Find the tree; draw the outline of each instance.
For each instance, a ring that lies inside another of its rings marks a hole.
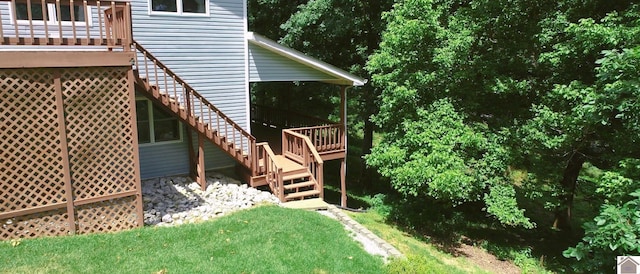
[[[385,134],[382,144],[367,159],[368,163],[380,169],[381,174],[390,179],[395,189],[402,193],[418,196],[424,195],[457,203],[483,200],[488,212],[505,224],[529,227],[533,226],[517,206],[514,189],[505,177],[506,165],[510,160],[505,150],[503,127],[514,119],[526,115],[520,104],[528,105],[530,89],[535,83],[531,78],[532,71],[525,68],[536,61],[530,57],[536,52],[529,37],[517,33],[522,29],[532,28],[526,19],[540,17],[539,3],[516,1],[516,5],[507,6],[493,1],[476,1],[472,2],[413,0],[397,3],[393,10],[385,15],[388,22],[379,51],[371,57],[367,67],[373,74],[373,84],[382,89],[380,113],[374,117]],[[424,115],[442,108],[442,99],[451,105],[443,116]],[[421,125],[427,135],[408,130],[407,125]],[[450,134],[481,137],[455,139]],[[445,123],[448,116],[458,117],[456,123]],[[432,147],[444,148],[440,152]],[[417,146],[407,145],[417,142]],[[495,103],[502,107],[496,108]]]
[[[424,136],[405,132],[408,123],[441,123],[436,120],[428,120],[421,113],[442,99],[447,99],[466,125],[487,138],[504,140],[498,143],[510,156],[508,164],[528,169],[538,188],[550,188],[556,190],[555,228],[570,231],[570,212],[582,166],[586,161],[608,170],[621,158],[638,156],[632,145],[637,135],[634,117],[629,116],[636,105],[630,91],[618,92],[612,87],[629,86],[631,80],[618,82],[613,69],[607,80],[601,65],[605,61],[595,62],[604,56],[638,46],[637,7],[628,1],[487,1],[408,0],[399,2],[386,16],[388,22],[379,51],[370,58],[368,68],[373,74],[373,83],[382,89],[381,109],[375,120],[385,133],[382,147],[391,148],[396,144]],[[410,161],[434,153],[428,150],[405,147],[400,161]],[[374,150],[370,163],[377,167],[389,167],[399,172],[407,168],[382,162],[385,151]],[[453,172],[460,168],[469,168],[479,158],[459,157],[464,165],[444,165]],[[425,178],[405,178],[401,183],[397,177],[390,178],[396,188],[417,183],[407,181]],[[422,191],[436,198],[429,180]],[[627,65],[631,60],[623,60],[619,66]],[[461,153],[452,149],[451,157]],[[413,166],[426,170],[430,166]],[[428,142],[442,142],[436,138]],[[382,173],[388,177],[394,172]],[[483,193],[492,193],[489,187]]]
[[[554,227],[561,230],[571,230],[571,212],[578,178],[584,162],[588,161],[604,169],[609,169],[623,157],[636,157],[637,148],[631,145],[637,135],[637,117],[634,113],[638,103],[628,97],[636,93],[634,83],[638,79],[636,72],[627,69],[635,69],[637,62],[628,48],[640,46],[637,34],[640,29],[635,22],[639,19],[636,5],[623,9],[618,5],[622,10],[608,12],[597,21],[593,18],[583,18],[573,22],[568,21],[570,11],[550,17],[542,22],[541,46],[552,49],[540,55],[540,64],[552,73],[545,80],[554,86],[539,96],[540,100],[531,107],[532,118],[523,124],[518,135],[523,142],[523,150],[531,164],[530,169],[540,181],[560,181],[560,193],[555,215]]]

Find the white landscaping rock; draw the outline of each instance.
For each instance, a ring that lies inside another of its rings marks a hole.
[[[206,190],[202,191],[199,184],[187,177],[166,177],[142,181],[142,192],[144,207],[144,225],[168,226],[205,221],[237,210],[249,208],[257,204],[266,203],[279,204],[278,198],[268,192],[250,188],[238,181],[219,174],[208,175]]]

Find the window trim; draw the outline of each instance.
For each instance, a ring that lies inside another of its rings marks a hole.
[[[60,21],[57,19],[56,4],[52,3],[47,3],[47,10],[48,20],[46,20],[48,26],[57,27],[59,21],[61,26],[71,26],[73,25],[71,21]],[[87,16],[88,27],[92,27],[93,23],[92,8],[91,6],[87,6],[87,10],[85,12],[85,16]],[[13,10],[11,2],[7,2],[7,7],[9,11],[9,20],[13,26],[14,23],[14,18]],[[32,19],[31,25],[39,25],[44,26],[44,20],[36,19]],[[17,19],[15,21],[18,25],[29,25],[29,20]],[[75,26],[83,27],[87,26],[85,20],[80,21],[75,21]],[[17,18],[17,14],[15,17]]]
[[[152,7],[152,0],[147,0],[148,4],[148,15],[174,16],[179,17],[210,17],[210,0],[204,0],[205,4],[205,12],[203,13],[184,12],[183,9],[182,0],[176,0],[176,6],[177,10],[176,12],[166,11],[154,11]]]
[[[179,139],[166,141],[155,141],[155,126],[153,122],[154,121],[153,110],[153,102],[145,97],[136,97],[134,101],[145,101],[148,107],[149,125],[150,142],[146,143],[140,143],[136,135],[136,139],[138,142],[138,146],[141,147],[160,145],[180,143],[184,142],[184,134],[183,123],[177,117],[176,119],[178,123],[178,127]],[[138,122],[137,115],[136,117],[136,128]]]

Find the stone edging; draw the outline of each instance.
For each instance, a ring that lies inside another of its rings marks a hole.
[[[339,221],[353,230],[358,233],[366,237],[375,243],[387,252],[388,256],[392,258],[404,258],[404,255],[400,252],[394,247],[370,231],[359,223],[354,220],[344,213],[334,205],[329,205],[327,210],[335,216]]]

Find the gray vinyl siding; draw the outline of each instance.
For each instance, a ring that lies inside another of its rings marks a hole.
[[[253,44],[249,43],[249,82],[289,81],[317,81],[335,79],[335,77],[324,73],[310,67],[294,61]]]
[[[197,16],[149,15],[148,0],[131,0],[134,39],[212,103],[243,128],[248,129],[247,91],[246,86],[245,45],[244,0],[210,0],[210,17]],[[188,174],[188,152],[185,134],[182,143],[140,147],[142,177],[156,177],[164,174]],[[207,140],[205,146],[205,169],[212,169],[233,166],[236,162]],[[193,142],[197,146],[197,137]]]
[[[189,161],[188,144],[186,132],[186,127],[183,123],[183,137],[181,142],[175,142],[159,143],[148,145],[143,145],[139,147],[140,166],[142,179],[146,179],[172,175],[184,175],[189,173]],[[232,158],[228,156],[209,141],[205,141],[205,169],[216,169],[234,166],[236,162]],[[193,134],[193,148],[197,148],[198,141],[197,134]]]
[[[160,143],[149,145],[144,145],[139,147],[139,153],[141,174],[141,178],[145,179],[171,175],[180,175],[189,173],[189,167],[188,148],[186,140],[181,141],[183,142],[164,143]]]
[[[248,128],[247,121],[245,71],[245,40],[244,9],[243,0],[213,0],[209,1],[210,9],[210,17],[194,16],[149,15],[148,0],[132,0],[133,30],[134,39],[154,55],[196,90],[232,119],[243,127]]]

